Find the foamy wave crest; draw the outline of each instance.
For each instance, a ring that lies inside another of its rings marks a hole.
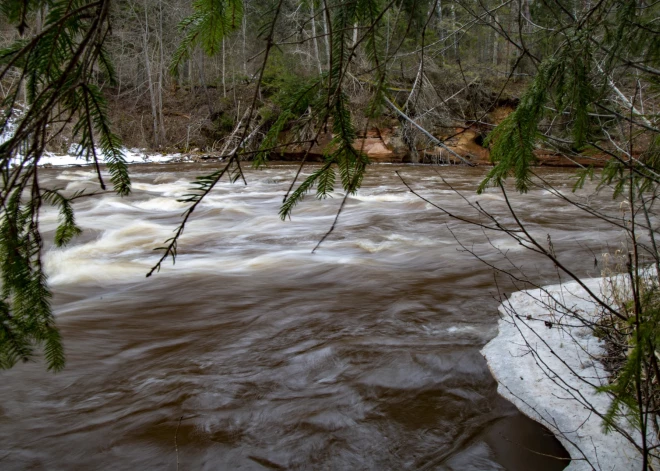
[[[113,283],[118,282],[133,282],[139,277],[143,277],[148,269],[151,259],[140,255],[145,253],[152,254],[152,249],[158,245],[167,235],[171,233],[170,228],[143,222],[139,222],[119,229],[104,232],[101,237],[93,241],[68,248],[54,249],[46,253],[45,262],[46,269],[51,285],[62,285],[74,283],[97,282]]]
[[[172,211],[180,211],[188,205],[171,198],[165,197],[158,197],[133,203],[133,206],[140,209],[151,211],[161,211],[165,212]]]

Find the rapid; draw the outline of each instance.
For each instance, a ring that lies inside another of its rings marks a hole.
[[[194,177],[210,172],[213,164],[171,164],[132,166],[133,195],[123,198],[107,193],[76,201],[77,220],[85,232],[65,248],[47,247],[45,262],[54,294],[53,307],[66,346],[67,368],[58,374],[47,373],[42,363],[21,364],[0,374],[0,468],[4,470],[163,469],[217,470],[312,469],[560,470],[568,463],[544,455],[568,456],[551,434],[497,395],[496,385],[479,350],[497,333],[498,286],[505,291],[513,288],[461,245],[488,258],[496,247],[542,284],[558,281],[555,270],[500,233],[487,240],[480,228],[454,221],[407,190],[395,170],[420,194],[455,214],[468,214],[467,203],[440,179],[510,222],[501,194],[494,190],[476,196],[475,189],[486,170],[478,168],[384,165],[372,166],[358,195],[350,196],[333,232],[315,253],[310,252],[333,222],[343,195],[322,201],[310,196],[294,209],[292,220],[280,221],[277,210],[298,166],[276,164],[264,170],[247,172],[248,184],[221,182],[193,215],[179,243],[177,263],[165,262],[159,273],[144,277],[161,253],[153,250],[172,236],[186,205],[175,201],[188,191]],[[533,189],[528,195],[511,197],[517,211],[543,241],[550,232],[557,253],[582,276],[595,275],[594,255],[621,235],[597,219],[587,221],[577,209],[560,205],[545,190]],[[93,168],[42,169],[43,187],[93,191],[98,189]],[[568,194],[572,183],[567,170],[545,170],[542,175]],[[58,214],[49,208],[41,221],[47,239],[52,240]],[[602,207],[616,211],[616,204],[604,202]]]

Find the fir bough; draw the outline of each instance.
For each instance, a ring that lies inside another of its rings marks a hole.
[[[178,73],[178,66],[184,61],[188,59],[192,50],[198,46],[209,56],[215,55],[222,47],[222,40],[240,26],[243,14],[243,0],[195,0],[193,4],[193,14],[183,20],[179,24],[179,31],[183,34],[183,38],[174,54],[170,67],[170,72],[175,75]]]
[[[43,154],[58,136],[71,130],[71,140],[79,142],[78,154],[96,166],[102,188],[100,163],[106,163],[115,192],[126,196],[130,191],[130,180],[120,140],[112,131],[105,100],[97,83],[100,73],[112,84],[114,71],[105,47],[105,40],[109,33],[110,0],[22,1],[10,0],[2,3],[2,11],[23,36],[0,51],[0,81],[12,74],[17,77],[5,91],[0,129],[9,136],[0,146],[0,206],[0,278],[2,285],[0,304],[0,368],[9,368],[20,360],[28,361],[41,351],[48,369],[57,371],[65,366],[64,352],[50,304],[51,295],[42,263],[43,242],[39,222],[43,204],[50,204],[59,207],[60,219],[54,238],[55,246],[64,246],[82,231],[75,221],[72,203],[80,194],[68,196],[58,190],[42,189],[37,168]],[[40,30],[28,29],[28,17],[38,10],[46,14]]]
[[[515,111],[505,118],[486,139],[485,144],[491,146],[491,160],[494,165],[478,188],[479,193],[483,192],[485,188],[491,185],[501,185],[508,175],[514,175],[516,189],[521,192],[527,192],[531,183],[530,169],[537,159],[533,152],[538,134],[538,126],[544,115],[549,88],[559,67],[559,61],[552,59],[546,62],[540,69],[533,82],[525,93]]]

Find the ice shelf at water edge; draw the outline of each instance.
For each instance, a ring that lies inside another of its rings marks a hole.
[[[498,385],[498,392],[518,407],[520,411],[549,428],[557,437],[573,458],[566,471],[601,470],[619,471],[641,469],[641,456],[634,446],[617,432],[603,433],[602,418],[585,405],[590,404],[599,414],[606,414],[611,399],[605,394],[596,392],[595,387],[607,384],[608,373],[597,359],[604,351],[603,344],[590,329],[560,306],[565,306],[584,319],[593,319],[598,307],[585,290],[576,281],[513,293],[500,307],[499,334],[481,350]],[[584,286],[599,296],[605,287],[604,278],[583,279]],[[631,437],[637,434],[630,429]]]

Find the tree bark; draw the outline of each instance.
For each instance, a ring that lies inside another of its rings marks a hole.
[[[147,5],[145,1],[145,12],[144,10],[145,21],[143,29],[143,48],[148,86],[152,112],[153,130],[153,136],[154,144],[157,148],[160,145],[158,119],[156,92],[154,89],[154,82],[153,80],[151,62],[149,56],[149,46],[148,23]]]
[[[317,37],[315,13],[313,0],[310,7],[311,15],[311,23],[313,43],[316,59],[319,75],[323,74],[322,73],[322,66],[320,56],[320,54]]]

